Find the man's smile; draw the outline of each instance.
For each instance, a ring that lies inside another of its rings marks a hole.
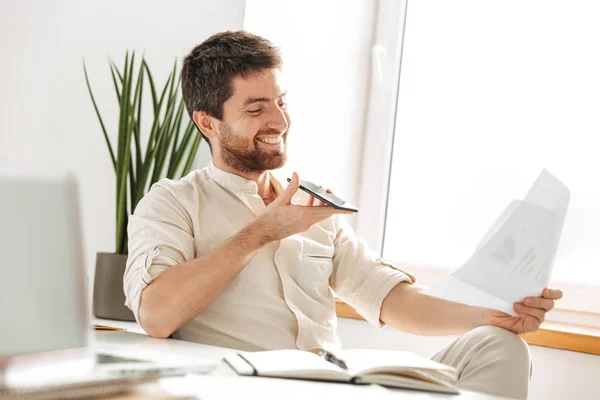
[[[280,136],[265,136],[257,137],[256,139],[261,142],[267,144],[271,145],[275,145],[280,144],[283,140],[283,135],[278,135]]]

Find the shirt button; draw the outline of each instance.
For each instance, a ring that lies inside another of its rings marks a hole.
[[[278,255],[278,260],[279,262],[283,262],[284,261],[284,257],[280,255],[279,257]]]

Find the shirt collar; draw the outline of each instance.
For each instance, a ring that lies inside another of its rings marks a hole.
[[[208,176],[221,186],[234,192],[239,192],[258,195],[258,187],[256,182],[235,174],[224,171],[215,166],[212,160],[208,164]],[[271,181],[274,185],[278,193],[282,190],[281,186],[270,170],[269,175]]]

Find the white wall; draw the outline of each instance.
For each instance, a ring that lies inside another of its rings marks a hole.
[[[86,88],[82,68],[82,57],[86,60],[91,82],[109,132],[116,133],[118,116],[116,99],[106,57],[110,56],[121,66],[126,49],[144,51],[155,78],[162,85],[176,57],[180,60],[191,48],[217,31],[242,28],[245,0],[210,1],[206,0],[152,1],[125,1],[111,0],[99,2],[67,0],[50,2],[40,1],[7,0],[0,2],[0,47],[3,53],[0,68],[0,166],[55,167],[71,167],[80,180],[87,267],[90,274],[94,269],[96,251],[115,251],[115,180],[105,143]]]
[[[529,399],[559,400],[570,399],[592,400],[600,398],[600,356],[552,349],[535,346],[531,346],[533,366],[533,372],[530,388]],[[424,356],[430,357],[452,341],[455,337],[451,336],[441,337],[429,337],[413,335],[400,332],[388,326],[381,329],[377,329],[364,321],[339,318],[337,331],[345,348],[366,348],[413,351]]]
[[[369,49],[373,24],[374,4],[371,0],[287,2],[252,0],[246,5],[244,0],[154,2],[109,0],[103,2],[11,0],[0,2],[0,43],[3,61],[0,65],[0,166],[24,166],[32,168],[71,167],[80,180],[87,269],[92,277],[96,251],[114,251],[115,182],[106,147],[85,85],[81,62],[85,58],[93,89],[107,127],[114,141],[118,117],[116,100],[106,57],[111,56],[120,66],[126,49],[144,52],[156,78],[161,84],[176,57],[180,60],[193,46],[217,31],[243,28],[265,36],[283,47],[293,127],[290,137],[290,157],[284,175],[296,170],[304,177],[329,187],[350,201],[357,199],[357,187],[367,90],[369,63]],[[204,146],[196,166],[204,166],[209,153]]]
[[[291,176],[292,171],[298,172],[301,179],[307,179],[331,189],[339,196],[358,206],[358,188],[364,126],[365,122],[370,64],[370,51],[376,2],[369,0],[336,1],[332,0],[312,0],[291,2],[274,0],[247,0],[244,29],[263,36],[279,45],[282,49],[284,61],[283,70],[288,90],[288,101],[292,124],[288,141],[288,163],[282,170],[284,176]]]

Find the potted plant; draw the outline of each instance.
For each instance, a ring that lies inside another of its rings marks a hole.
[[[179,90],[181,76],[177,72],[177,62],[159,94],[149,67],[144,57],[136,67],[135,52],[127,52],[122,70],[110,59],[109,65],[119,106],[119,117],[116,153],[107,132],[97,104],[93,94],[84,61],[83,66],[87,87],[104,136],[116,178],[116,253],[97,252],[93,300],[93,312],[96,317],[134,321],[133,313],[124,305],[123,280],[128,249],[127,234],[128,218],[151,185],[163,178],[177,179],[185,175],[190,171],[202,138],[195,125],[184,112],[185,108],[183,100],[179,94]],[[147,142],[144,147],[141,137],[142,105],[144,83],[148,81],[152,100],[153,118]]]

